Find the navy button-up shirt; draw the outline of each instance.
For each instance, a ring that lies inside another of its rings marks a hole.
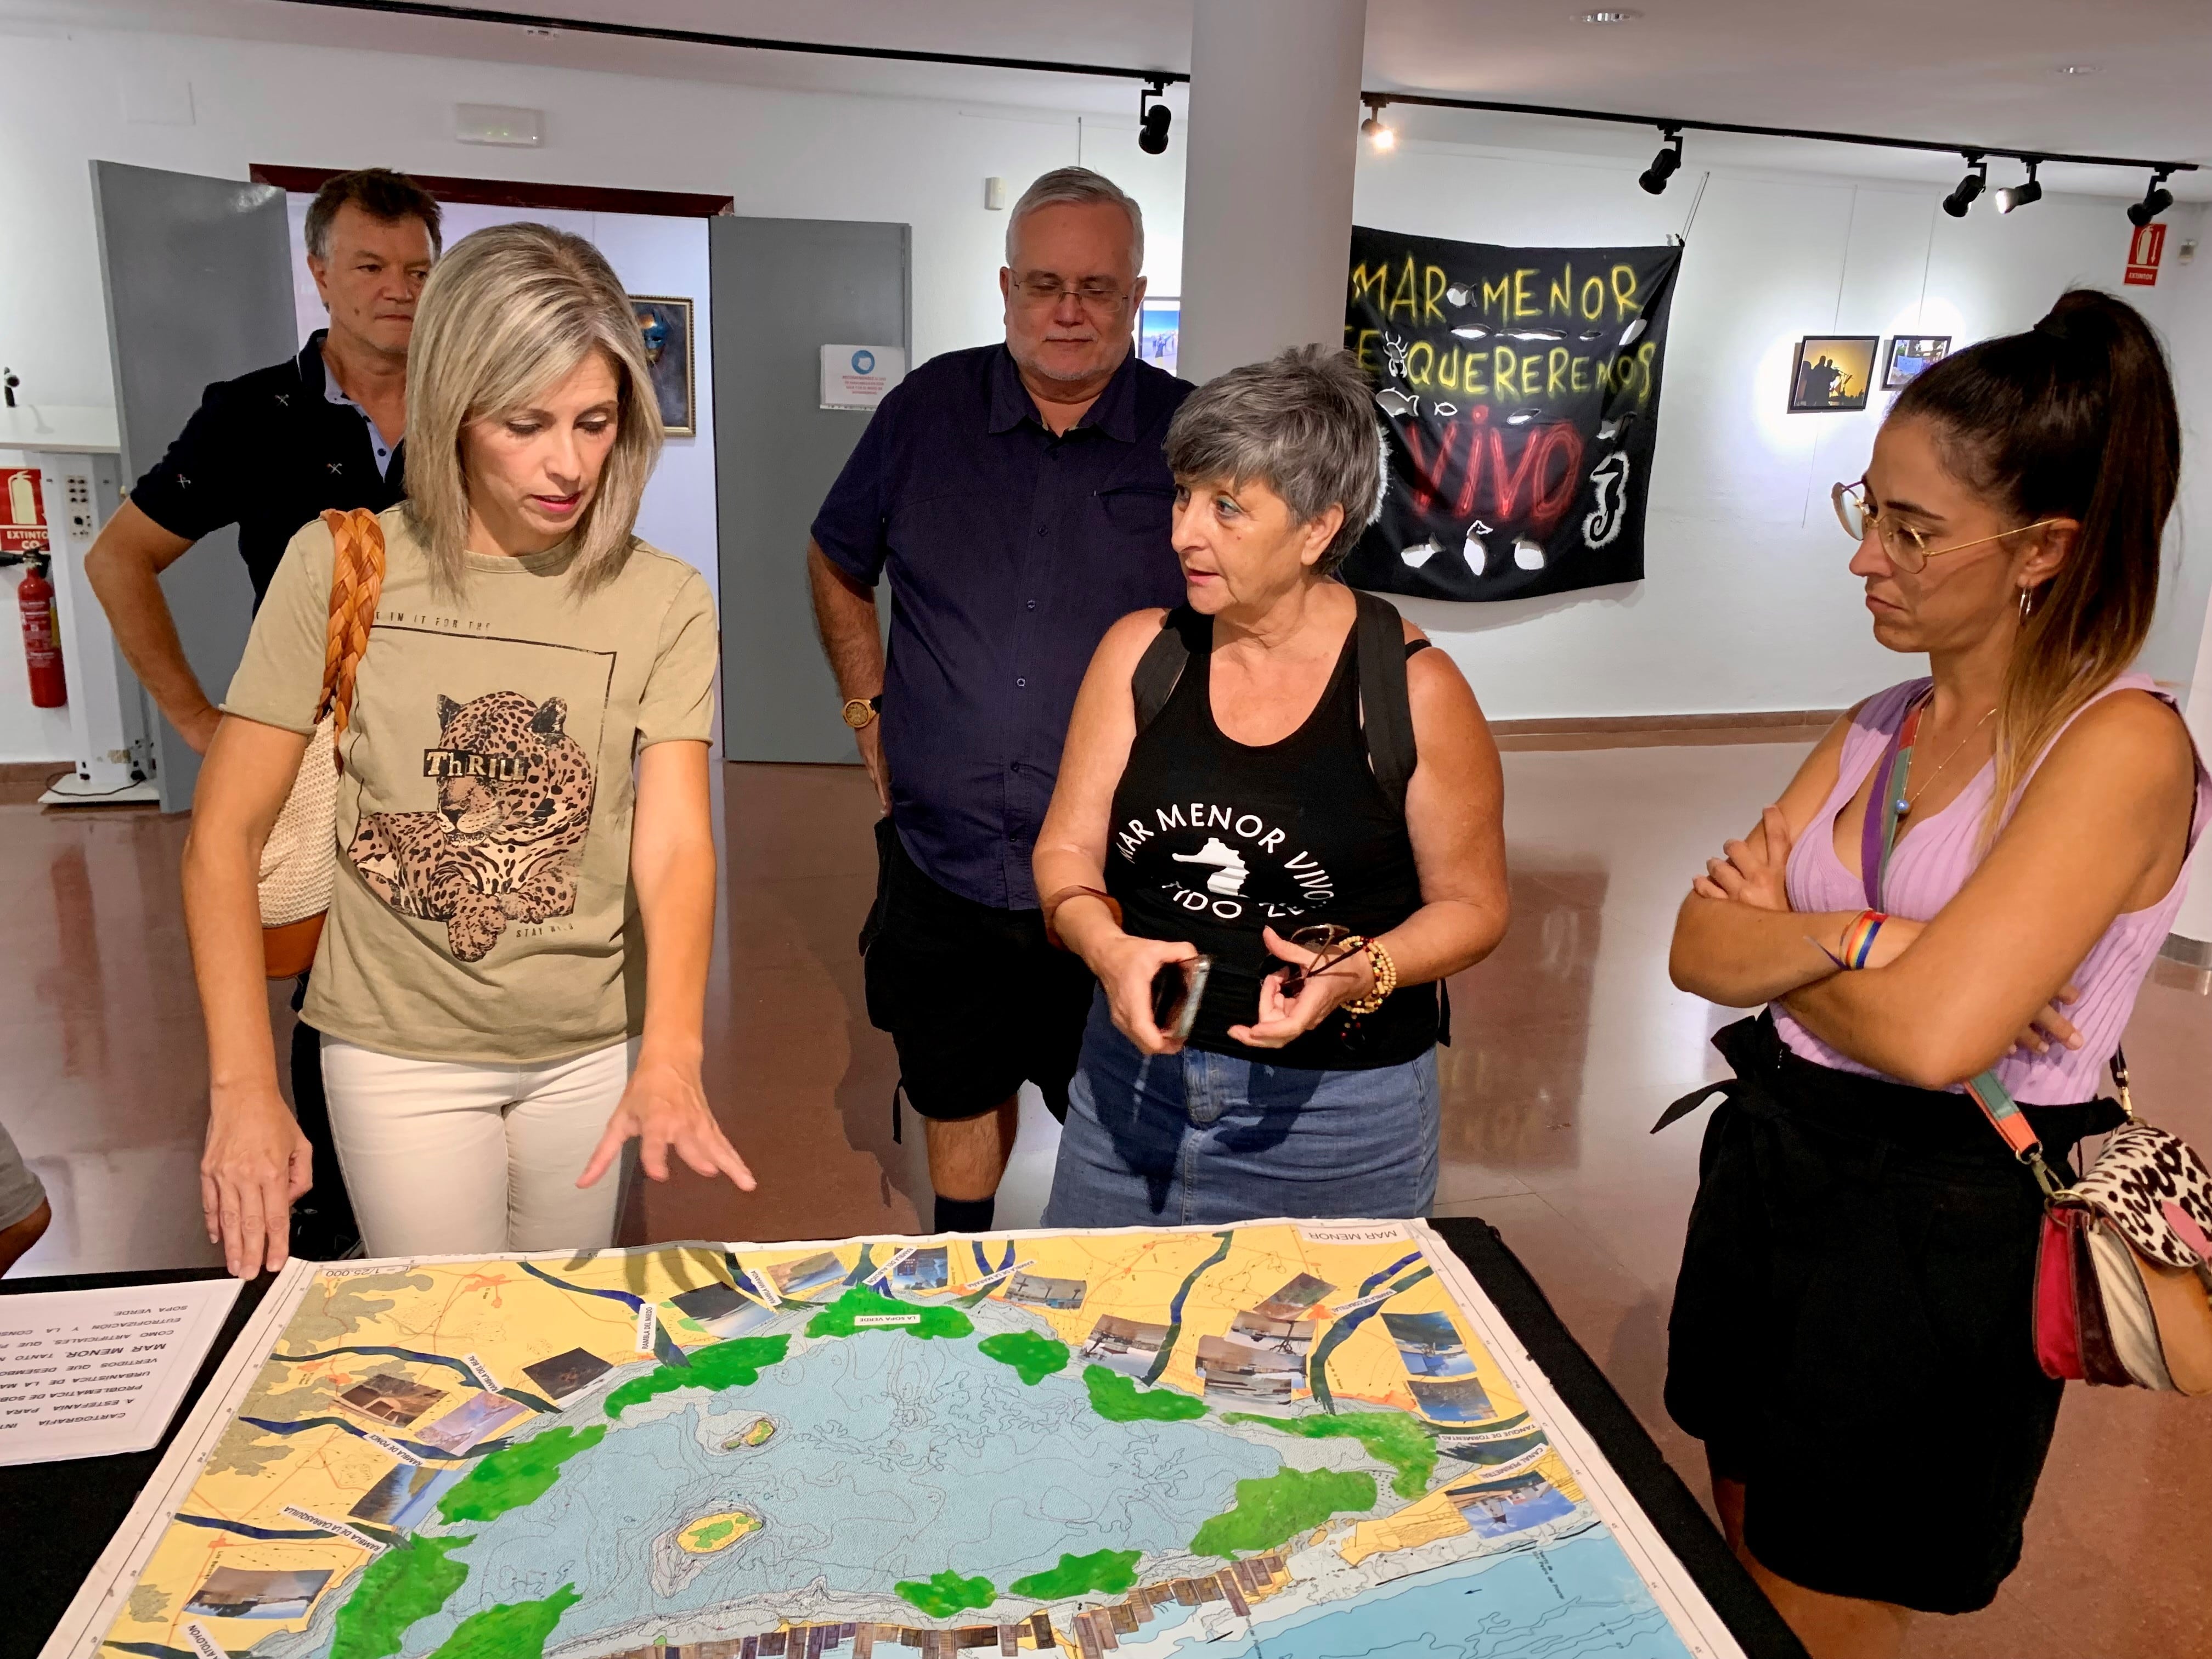
[[[1043,424],[1004,344],[944,354],[917,368],[880,405],[812,525],[812,539],[840,569],[870,586],[888,569],[893,598],[882,721],[896,826],[904,847],[924,872],[955,894],[1000,909],[1037,905],[1030,860],[1053,789],[1076,693],[1097,645],[1113,622],[1133,610],[1181,604],[1186,590],[1170,542],[1174,485],[1161,448],[1169,421],[1192,386],[1129,355],[1078,425],[1056,439]]]

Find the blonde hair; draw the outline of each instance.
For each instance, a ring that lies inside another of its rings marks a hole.
[[[485,228],[465,238],[434,267],[419,301],[409,351],[406,483],[409,508],[427,549],[434,584],[452,594],[463,589],[470,513],[461,443],[469,423],[515,411],[574,371],[594,350],[608,357],[618,382],[618,427],[592,500],[575,526],[570,580],[574,592],[586,593],[617,576],[629,555],[636,513],[665,437],[640,326],[631,301],[602,254],[582,237],[541,224],[520,222]]]

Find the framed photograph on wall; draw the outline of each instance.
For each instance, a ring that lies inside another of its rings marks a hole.
[[[695,436],[696,430],[694,378],[693,303],[690,299],[633,295],[631,301],[645,340],[646,352],[665,431],[669,436]]]
[[[1948,336],[1896,336],[1891,340],[1882,385],[1885,391],[1901,388],[1934,363],[1948,355],[1953,340]]]
[[[1789,406],[1790,412],[1860,411],[1866,408],[1873,380],[1880,337],[1808,337],[1801,341],[1795,361]]]
[[[1169,374],[1176,374],[1179,341],[1180,301],[1176,296],[1147,296],[1142,304],[1138,325],[1137,347],[1139,357]]]

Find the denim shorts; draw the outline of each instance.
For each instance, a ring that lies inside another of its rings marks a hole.
[[[1435,1050],[1395,1066],[1341,1071],[1273,1066],[1206,1051],[1146,1056],[1113,1025],[1102,992],[1090,1013],[1043,1224],[1049,1228],[1227,1224],[1272,1217],[1419,1218],[1432,1206],[1437,1178],[1439,1119]]]

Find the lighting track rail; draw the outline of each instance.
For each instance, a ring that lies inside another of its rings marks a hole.
[[[285,0],[285,3],[451,21],[473,22],[573,34],[588,34],[749,51],[1071,75],[1133,81],[1158,87],[1189,82],[1188,73],[1157,69],[753,37],[648,25],[436,3],[430,0]],[[1698,131],[2016,161],[2156,171],[2166,174],[2199,171],[2196,163],[2009,148],[1983,143],[1911,139],[1854,132],[1711,121],[1406,92],[1362,92],[1362,100],[1376,110],[1392,105],[1466,110],[1656,128],[1664,132]]]

